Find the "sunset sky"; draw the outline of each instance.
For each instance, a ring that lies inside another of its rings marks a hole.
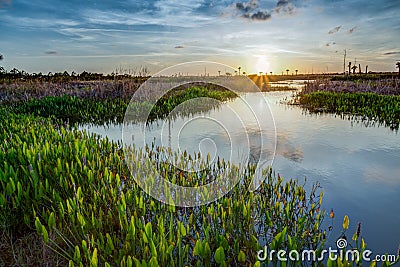
[[[233,1],[193,0],[108,1],[82,0],[0,0],[0,54],[5,55],[0,65],[9,70],[15,67],[29,72],[84,71],[109,73],[118,68],[133,70],[145,65],[152,74],[174,64],[190,61],[207,60],[223,63],[235,67],[241,66],[248,74],[263,71],[279,73],[289,68],[291,72],[298,68],[300,73],[343,71],[343,50],[347,48],[347,59],[361,64],[364,71],[366,65],[373,71],[396,71],[395,63],[400,60],[400,0],[373,1],[351,0],[278,0],[237,2]]]

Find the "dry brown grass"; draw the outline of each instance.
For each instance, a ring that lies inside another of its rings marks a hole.
[[[29,233],[20,237],[15,237],[4,231],[0,231],[0,266],[67,266],[68,263],[59,253],[55,252],[54,248],[44,243],[43,238],[35,232]]]

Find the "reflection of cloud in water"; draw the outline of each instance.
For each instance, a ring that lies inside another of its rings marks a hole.
[[[400,186],[400,169],[389,169],[382,166],[380,166],[376,164],[372,164],[372,165],[365,169],[364,173],[363,177],[364,175],[365,182],[370,183],[374,183],[387,185],[396,186]]]
[[[291,142],[288,135],[287,134],[279,133],[278,131],[277,136],[277,141],[276,156],[282,156],[292,161],[300,163],[304,160],[304,155],[302,149],[299,147],[295,147]]]
[[[261,136],[259,131],[248,129],[247,133],[249,137],[250,145],[249,161],[252,163],[257,163],[261,156],[265,159],[271,160],[273,156],[274,147],[273,146],[273,142],[267,140],[273,140],[274,136],[273,131],[264,133],[264,137],[268,138],[264,142],[264,149],[262,155],[261,146]],[[296,146],[290,141],[290,137],[286,134],[281,133],[277,133],[277,143],[275,152],[275,156],[281,156],[287,159],[295,162],[300,163],[304,160],[304,154],[301,147]]]

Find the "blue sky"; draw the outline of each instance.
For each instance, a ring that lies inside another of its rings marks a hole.
[[[0,62],[7,70],[16,67],[30,72],[73,71],[111,72],[116,69],[137,69],[144,65],[153,73],[172,65],[189,61],[209,60],[241,68],[249,73],[261,71],[280,73],[287,68],[293,71],[297,69],[302,73],[312,72],[343,71],[343,50],[347,48],[347,59],[361,64],[363,70],[367,64],[372,71],[396,71],[395,64],[400,58],[400,0],[374,1],[348,0],[298,0],[238,1],[188,0],[112,1],[0,0],[0,54],[4,54],[4,60]]]

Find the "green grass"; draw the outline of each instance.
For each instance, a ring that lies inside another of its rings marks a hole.
[[[400,96],[388,95],[380,95],[373,93],[345,93],[323,92],[312,92],[307,94],[301,94],[299,97],[299,103],[313,112],[325,111],[340,114],[350,114],[363,117],[361,119],[375,120],[380,122],[393,129],[398,129],[400,122]]]
[[[77,123],[81,124],[88,123],[96,124],[115,123],[123,123],[125,112],[129,104],[129,99],[111,98],[100,99],[94,98],[80,98],[76,96],[65,95],[63,96],[49,96],[42,98],[32,98],[27,101],[14,101],[5,103],[8,108],[13,112],[19,114],[31,114],[43,117],[52,117],[72,124]],[[153,108],[149,118],[152,119],[160,118],[167,114],[178,105],[192,98],[205,97],[211,98],[222,101],[224,101],[237,96],[229,91],[212,91],[202,87],[192,87],[185,90],[179,90],[161,98]],[[141,103],[132,103],[131,108],[140,108],[150,104],[142,101]]]

